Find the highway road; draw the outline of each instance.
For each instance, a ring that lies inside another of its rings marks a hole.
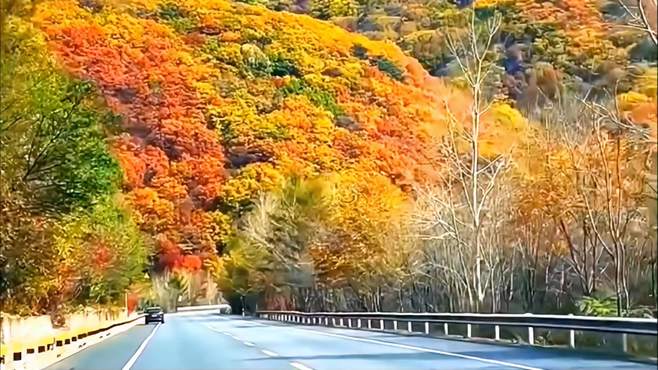
[[[51,366],[48,370],[219,370],[398,370],[411,369],[416,370],[527,369],[656,369],[655,364],[647,364],[544,348],[473,343],[455,340],[389,334],[380,332],[292,325],[209,313],[195,313],[166,315],[166,324],[139,325],[86,349]]]

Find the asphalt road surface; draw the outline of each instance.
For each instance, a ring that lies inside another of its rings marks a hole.
[[[86,349],[51,366],[48,370],[249,370],[398,370],[409,369],[418,370],[523,369],[527,370],[542,369],[656,369],[655,365],[602,357],[598,355],[575,353],[544,348],[473,343],[461,341],[389,334],[380,332],[292,325],[259,320],[244,320],[237,317],[205,313],[170,314],[165,316],[166,324],[139,325]]]

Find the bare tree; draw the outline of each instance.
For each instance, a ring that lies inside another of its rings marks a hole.
[[[498,12],[481,24],[472,8],[469,12],[470,21],[466,37],[447,36],[447,45],[458,64],[472,96],[472,102],[470,108],[470,123],[463,127],[448,108],[450,119],[450,133],[444,152],[455,167],[458,185],[462,191],[460,195],[466,207],[468,218],[461,223],[470,225],[467,229],[468,237],[458,236],[459,241],[468,239],[475,254],[475,269],[472,280],[476,295],[476,310],[480,310],[480,305],[484,302],[487,285],[492,281],[484,276],[483,263],[486,252],[483,248],[483,226],[490,203],[490,197],[496,186],[497,180],[507,167],[509,156],[500,155],[492,159],[483,157],[481,151],[481,139],[484,115],[492,108],[494,100],[489,88],[493,80],[496,67],[492,61],[493,45],[500,28],[502,20]],[[468,148],[465,152],[460,147],[464,142]],[[457,227],[453,229],[457,234],[461,228]]]
[[[628,17],[628,26],[635,29],[645,32],[650,38],[654,45],[658,45],[658,36],[657,13],[658,9],[657,4],[657,0],[618,0],[619,5],[623,8]]]
[[[611,275],[617,303],[617,311],[619,315],[630,310],[629,275],[629,263],[632,255],[638,256],[650,235],[648,226],[643,233],[638,225],[647,221],[641,210],[646,202],[645,186],[646,180],[642,174],[647,156],[646,146],[651,142],[645,131],[624,117],[614,99],[612,104],[605,104],[581,100],[585,118],[579,123],[587,126],[590,133],[587,137],[575,139],[565,135],[564,145],[570,149],[570,165],[568,177],[574,181],[572,185],[575,195],[572,208],[559,221],[560,230],[567,239],[571,253],[571,266],[581,280],[584,294],[588,295],[594,292],[598,276],[602,279]],[[573,237],[571,230],[575,224],[580,232]],[[571,222],[565,225],[566,218],[571,218]]]

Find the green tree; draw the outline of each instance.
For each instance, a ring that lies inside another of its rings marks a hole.
[[[105,130],[112,127],[114,120],[108,113],[98,113],[99,108],[93,99],[93,89],[90,83],[71,79],[48,64],[47,60],[39,61],[38,50],[27,42],[19,41],[13,49],[15,53],[2,63],[2,80],[0,120],[0,169],[3,180],[1,191],[3,196],[20,195],[32,199],[29,205],[34,211],[55,212],[69,211],[77,207],[89,207],[98,196],[116,191],[121,174],[118,164],[108,151],[105,139]]]
[[[322,180],[307,180],[292,178],[277,192],[264,194],[256,201],[254,209],[242,219],[237,235],[229,243],[229,254],[222,259],[217,269],[218,284],[227,295],[238,294],[268,293],[285,291],[285,294],[294,294],[295,290],[312,286],[314,278],[313,266],[308,250],[322,229],[322,222],[327,215],[327,190]]]
[[[93,86],[88,82],[76,80],[59,70],[57,64],[47,56],[46,44],[40,33],[19,17],[28,14],[34,2],[2,1],[2,56],[0,80],[0,226],[0,299],[4,310],[24,314],[51,313],[76,303],[117,303],[135,277],[142,273],[148,252],[147,244],[118,198],[113,197],[118,191],[122,174],[117,162],[110,153],[106,141],[108,130],[114,129],[114,117],[96,101]]]

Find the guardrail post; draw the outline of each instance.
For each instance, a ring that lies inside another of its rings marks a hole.
[[[22,350],[19,352],[13,352],[13,354],[11,354],[13,360],[12,362],[16,369],[20,369],[23,368],[23,361],[25,360],[24,357]]]
[[[570,331],[569,329],[569,347],[573,349],[574,349],[576,345],[576,337],[575,332],[572,328]],[[571,313],[567,315],[570,316],[574,316]]]
[[[443,323],[443,335],[450,336],[449,327],[450,323],[462,325],[466,324],[466,332],[464,338],[471,338],[483,333],[473,333],[473,325],[485,325],[494,327],[494,341],[502,341],[501,327],[506,325],[524,327],[528,330],[527,345],[537,346],[542,344],[535,340],[535,327],[543,328],[543,325],[569,332],[568,347],[575,350],[578,332],[605,331],[605,327],[610,325],[610,331],[622,335],[622,348],[625,353],[632,349],[628,334],[651,335],[656,335],[655,320],[645,320],[637,319],[633,321],[623,318],[583,318],[570,315],[566,316],[532,316],[532,314],[512,315],[500,322],[494,314],[486,318],[486,321],[473,321],[460,317],[454,318],[449,314],[434,315],[430,314],[420,315],[403,315],[392,313],[367,313],[349,317],[349,313],[319,314],[290,311],[266,312],[256,312],[255,316],[263,319],[287,322],[300,323],[304,325],[325,325],[329,327],[356,328],[361,329],[365,328],[387,332],[386,321],[392,321],[392,330],[411,333],[423,334],[428,336],[432,335],[432,323],[436,326]],[[61,349],[69,344],[80,347],[86,344],[82,339],[88,335],[95,335],[95,338],[104,338],[116,333],[111,331],[93,330],[85,334],[79,334],[75,337],[56,340],[54,346]],[[25,362],[34,352],[15,353],[17,360]],[[39,345],[36,350],[40,353],[49,350]],[[400,327],[399,322],[407,323],[406,327]],[[414,328],[414,321],[423,326]],[[352,319],[356,319],[356,323],[352,323]],[[348,320],[346,325],[344,319]]]

